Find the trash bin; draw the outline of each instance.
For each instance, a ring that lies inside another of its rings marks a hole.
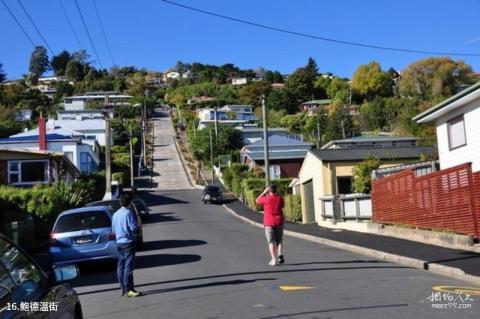
[[[35,245],[35,236],[34,219],[31,217],[27,217],[27,218],[19,221],[15,221],[7,223],[3,226],[3,231],[5,235],[9,238],[17,245],[18,245],[25,250],[31,250]]]

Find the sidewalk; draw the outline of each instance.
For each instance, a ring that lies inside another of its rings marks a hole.
[[[299,224],[291,222],[286,222],[284,234],[304,239],[370,256],[376,258],[398,263],[466,281],[472,284],[480,285],[480,254],[468,251],[458,250],[429,245],[403,239],[345,230],[332,229],[321,227],[315,224]],[[251,209],[235,199],[224,205],[230,213],[241,219],[258,227],[262,227],[263,215]]]

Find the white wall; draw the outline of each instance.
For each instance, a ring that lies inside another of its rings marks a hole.
[[[437,134],[439,156],[441,169],[444,169],[468,162],[472,162],[472,170],[475,172],[480,170],[480,100],[476,100],[471,102],[460,108],[438,119],[436,128]],[[463,114],[464,116],[464,120],[466,135],[466,145],[453,150],[449,150],[448,129],[447,121]]]

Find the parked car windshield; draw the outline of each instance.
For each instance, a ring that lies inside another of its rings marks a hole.
[[[147,208],[145,204],[142,200],[138,200],[138,199],[133,201],[136,207],[141,211],[146,211],[147,209]]]
[[[208,193],[217,193],[219,192],[219,188],[215,186],[208,186],[205,188],[205,192]]]
[[[46,283],[42,274],[38,268],[21,252],[12,244],[0,238],[0,317],[2,317],[1,312],[2,307],[8,299],[8,294],[10,293],[11,302],[31,301],[46,288]]]
[[[59,218],[55,226],[54,231],[56,233],[68,232],[73,231],[88,229],[100,228],[104,228],[111,227],[111,221],[107,214],[103,211],[89,211],[87,212],[83,212],[73,213],[61,216]]]

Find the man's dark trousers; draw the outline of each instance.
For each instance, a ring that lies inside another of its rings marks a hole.
[[[135,249],[135,242],[129,243],[117,244],[118,253],[117,270],[117,274],[121,289],[123,295],[129,291],[134,289],[133,274],[134,269]]]

